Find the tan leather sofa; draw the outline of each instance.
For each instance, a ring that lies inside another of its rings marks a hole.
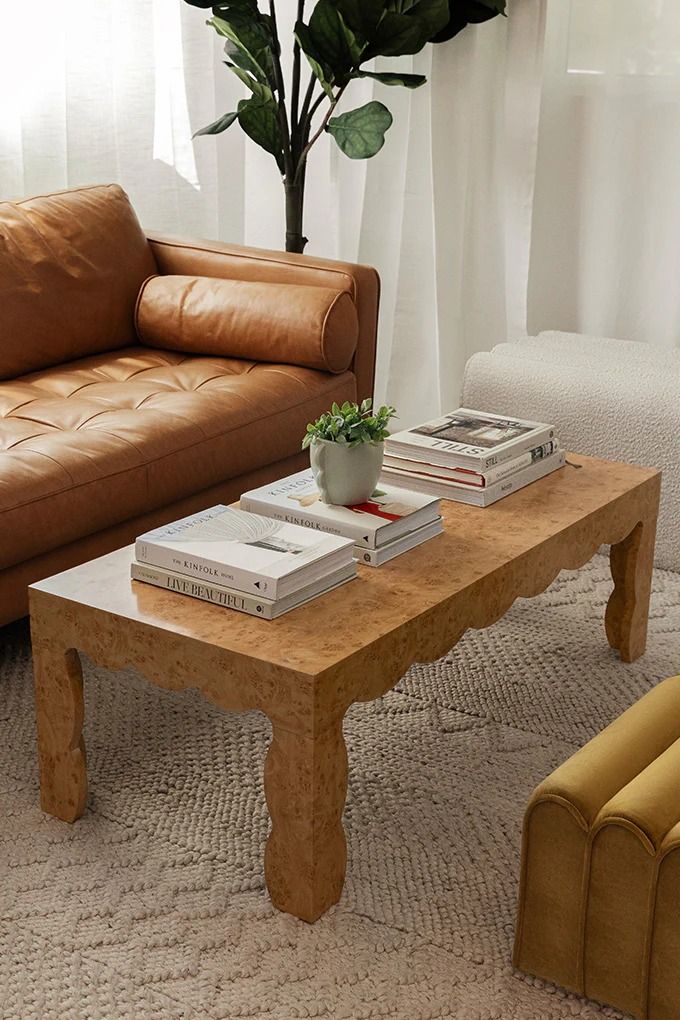
[[[367,267],[208,242],[145,235],[125,194],[116,184],[75,190],[0,205],[0,626],[27,613],[27,584],[131,542],[141,531],[214,503],[231,501],[246,489],[304,467],[308,462],[299,445],[307,423],[336,401],[363,398],[373,391],[379,282],[376,272]]]

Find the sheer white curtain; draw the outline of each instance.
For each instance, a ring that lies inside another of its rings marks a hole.
[[[470,28],[449,43],[427,50],[404,64],[429,74],[430,83],[414,93],[356,82],[352,96],[357,106],[378,94],[396,116],[383,150],[370,162],[349,162],[328,139],[314,151],[309,176],[306,227],[310,253],[376,264],[383,280],[377,395],[398,405],[404,425],[435,414],[457,402],[463,366],[469,354],[526,329],[527,278],[540,87],[545,0],[513,0],[509,18]],[[69,0],[55,12],[53,0],[33,0],[29,12],[0,1],[0,199],[100,181],[118,180],[128,191],[146,227],[279,248],[283,235],[282,190],[273,159],[245,139],[236,126],[217,138],[191,139],[191,132],[234,106],[243,90],[223,66],[218,40],[205,26],[202,12],[176,0]],[[283,30],[292,25],[296,0],[278,0]]]
[[[550,0],[548,7],[544,85],[537,172],[530,282],[529,330],[558,329],[644,341],[666,348],[680,346],[680,290],[678,283],[680,244],[680,5],[674,0]]]

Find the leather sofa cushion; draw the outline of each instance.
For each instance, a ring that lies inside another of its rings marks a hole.
[[[136,323],[139,339],[144,345],[201,354],[211,354],[269,362],[273,360],[338,373],[348,369],[357,344],[358,322],[354,301],[348,292],[315,286],[183,276],[157,276],[146,281],[137,302]]]
[[[355,377],[350,373],[334,376],[306,368],[213,357],[193,357],[178,353],[134,347],[81,360],[0,384],[0,535],[11,536],[11,541],[0,542],[0,569],[55,548],[299,452],[305,426],[335,400],[356,399]]]
[[[10,379],[29,372],[91,354],[135,343],[134,308],[139,289],[145,278],[158,271],[153,254],[125,193],[116,184],[75,190],[20,201],[0,203],[0,379]]]

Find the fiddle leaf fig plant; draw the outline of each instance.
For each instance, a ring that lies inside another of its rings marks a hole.
[[[306,433],[302,442],[302,449],[306,449],[313,443],[320,440],[353,447],[366,443],[381,443],[389,434],[387,427],[390,420],[397,415],[394,407],[384,405],[374,412],[371,398],[366,398],[361,404],[345,401],[342,406],[334,402],[330,411],[323,414],[314,422],[307,425]]]
[[[306,21],[306,0],[297,0],[297,16],[292,40],[292,71],[287,82],[282,63],[282,42],[277,23],[276,0],[250,0],[183,0],[192,6],[211,10],[212,16],[207,23],[224,41],[225,65],[251,93],[237,104],[237,109],[224,114],[211,124],[197,131],[195,135],[217,135],[236,122],[253,141],[274,157],[284,185],[286,202],[286,251],[302,252],[307,242],[303,232],[305,182],[309,152],[325,132],[333,138],[343,153],[352,159],[368,159],[380,151],[393,117],[382,101],[374,100],[357,108],[335,113],[353,79],[369,78],[387,87],[419,88],[427,81],[423,75],[373,69],[375,59],[417,54],[426,44],[446,42],[471,23],[483,22],[505,13],[506,0],[317,0]],[[304,83],[303,64],[308,64],[308,78]]]

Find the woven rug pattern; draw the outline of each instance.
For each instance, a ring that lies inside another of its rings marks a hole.
[[[345,819],[350,858],[342,902],[312,927],[275,911],[268,902],[263,879],[263,848],[269,826],[261,781],[270,725],[260,714],[226,715],[191,692],[178,694],[156,689],[131,672],[112,673],[85,662],[86,716],[91,801],[86,815],[72,827],[42,814],[38,805],[29,642],[23,624],[0,632],[0,1017],[4,1020],[222,1020],[245,1017],[290,1020],[301,1017],[493,1020],[586,1020],[619,1014],[512,972],[511,962],[522,813],[534,784],[659,680],[680,671],[680,575],[659,571],[655,576],[648,653],[635,664],[621,664],[605,642],[602,620],[611,584],[606,558],[599,556],[579,572],[562,574],[542,597],[516,603],[503,620],[487,631],[469,632],[450,654],[434,664],[416,666],[384,699],[352,708],[344,725],[351,767]]]

